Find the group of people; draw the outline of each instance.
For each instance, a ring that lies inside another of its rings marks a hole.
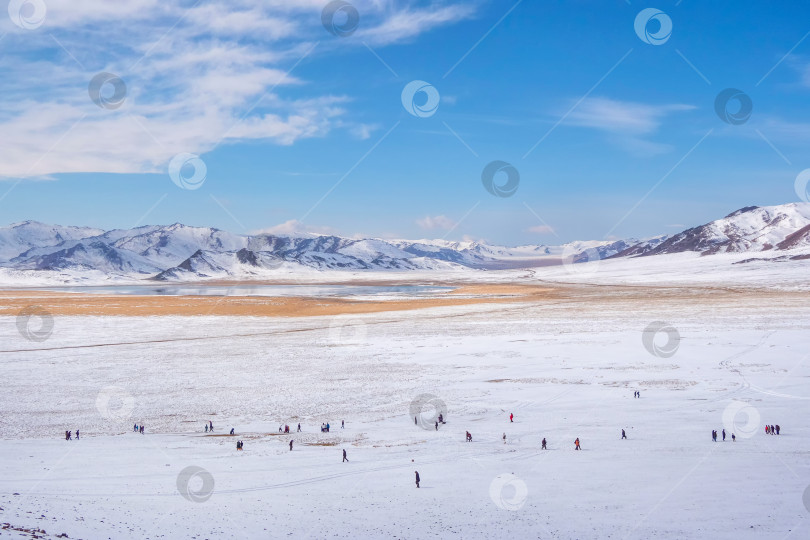
[[[134,424],[134,427],[133,431],[135,432],[139,432],[140,434],[144,434],[144,425],[142,425]]]
[[[640,391],[634,391],[634,398],[640,398]]]
[[[239,451],[243,450],[243,443],[240,439],[240,441],[237,441],[236,446],[237,451]]]
[[[767,434],[774,435],[779,435],[780,433],[780,429],[781,429],[779,425],[766,425],[765,428],[765,433]],[[78,430],[77,433],[78,435]]]
[[[212,421],[209,421],[208,424],[205,425],[205,432],[213,432],[214,430],[213,426]]]
[[[322,423],[321,430],[321,432],[329,432],[330,430],[330,424],[328,423]]]
[[[65,436],[65,440],[72,440],[72,431],[67,431],[66,429]],[[77,428],[76,433],[76,440],[80,440],[80,432]]]
[[[718,434],[717,430],[713,430],[712,433],[712,438],[714,442],[717,442]],[[726,439],[726,430],[722,428],[721,434],[722,432],[722,440],[725,441]],[[733,433],[731,433],[731,438],[733,442],[736,442],[736,435]]]

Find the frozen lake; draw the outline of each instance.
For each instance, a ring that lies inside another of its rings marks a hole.
[[[387,296],[408,297],[429,296],[453,290],[454,287],[423,285],[397,285],[393,286],[351,285],[278,285],[249,284],[231,285],[180,284],[176,285],[129,285],[53,287],[35,288],[31,290],[85,294],[150,296],[247,296],[280,297],[296,296],[307,297],[368,297]]]

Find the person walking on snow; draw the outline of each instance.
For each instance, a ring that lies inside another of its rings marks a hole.
[[[466,442],[471,442],[472,440],[472,436],[470,432],[468,430],[466,433]]]
[[[76,440],[79,440],[80,438],[80,432],[77,428],[76,435]]]
[[[503,441],[505,445],[506,443],[506,435],[504,432],[502,439],[503,437]]]
[[[419,488],[420,486],[420,476],[418,472],[419,471],[415,471],[415,479],[416,487]]]
[[[734,433],[732,433],[731,436],[733,442],[736,442],[736,437]]]
[[[546,444],[547,446],[546,440],[544,437],[542,440],[542,449],[545,450],[547,449]]]
[[[209,431],[213,431],[213,426],[212,421],[209,421]]]
[[[436,421],[435,424],[435,430],[438,431],[438,421]]]
[[[770,429],[768,425],[766,425],[765,428],[765,433],[768,434],[769,434]]]
[[[712,438],[715,443],[717,440],[717,434],[716,430],[713,430],[712,433]]]
[[[725,441],[726,435],[725,429],[723,429],[722,432],[722,440]]]
[[[206,423],[205,427],[205,431],[207,434],[208,430],[208,426]]]
[[[145,430],[143,423],[141,426],[140,424],[139,430],[140,434],[144,434],[144,428]]]
[[[575,443],[575,450],[580,450],[580,443],[579,438],[576,438]]]
[[[343,419],[341,422],[341,429],[345,429],[345,422]]]
[[[621,438],[623,439],[627,439],[626,434],[624,429],[621,430],[622,434]]]
[[[780,433],[780,426],[778,425],[775,426],[776,432],[776,434],[779,435]]]
[[[343,462],[348,462],[349,460],[347,458],[347,453],[345,449],[343,449]]]
[[[289,448],[291,452],[293,448],[293,440],[290,440],[289,444]]]
[[[297,431],[300,432],[301,432],[301,425],[299,422],[297,426]]]
[[[513,422],[513,415],[514,414],[510,413],[510,422]]]

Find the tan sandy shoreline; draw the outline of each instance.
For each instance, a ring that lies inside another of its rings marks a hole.
[[[566,284],[484,283],[477,284],[445,282],[389,281],[358,281],[339,283],[345,285],[438,285],[456,287],[449,291],[432,296],[388,299],[362,299],[334,297],[288,296],[269,297],[253,296],[147,296],[58,292],[30,289],[14,289],[0,290],[0,315],[13,316],[30,305],[40,306],[54,315],[103,316],[233,316],[288,317],[325,316],[403,311],[439,307],[484,304],[566,303],[577,309],[576,304],[600,305],[605,302],[617,306],[659,305],[704,302],[710,298],[714,307],[733,305],[744,298],[784,306],[810,303],[810,292],[805,292],[713,286],[690,287],[684,286],[639,286]],[[280,282],[223,282],[194,283],[194,286],[231,286],[265,284],[282,285]],[[313,285],[327,285],[332,283],[318,283]]]
[[[189,316],[259,316],[282,317],[324,316],[410,310],[434,307],[492,303],[534,302],[556,297],[555,289],[543,286],[514,284],[494,285],[489,284],[473,285],[459,285],[453,290],[430,297],[419,297],[382,300],[362,300],[332,297],[281,296],[277,297],[243,296],[148,296],[69,293],[26,289],[0,290],[0,315],[15,315],[26,306],[39,305],[54,315],[164,316],[168,315]],[[206,285],[246,285],[235,282],[205,283]],[[397,282],[385,282],[389,285],[402,285],[407,283]],[[362,284],[353,281],[351,285]],[[262,283],[249,282],[253,285]]]

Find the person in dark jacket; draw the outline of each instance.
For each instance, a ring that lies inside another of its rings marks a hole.
[[[780,429],[781,429],[779,425],[775,425],[776,433],[778,436],[780,433]]]
[[[722,431],[722,440],[725,441],[726,437],[726,433],[724,428]]]
[[[419,471],[415,471],[415,479],[416,487],[419,488],[420,486],[420,476],[418,472]]]
[[[291,452],[293,448],[293,440],[290,440],[289,443],[289,448]]]
[[[348,462],[349,460],[347,458],[347,453],[345,449],[344,448],[342,452],[343,456],[343,462]]]
[[[621,438],[623,439],[627,439],[626,434],[624,429],[621,430],[622,434]]]
[[[235,429],[233,428],[231,428],[230,433],[230,434],[232,437],[235,433]]]

